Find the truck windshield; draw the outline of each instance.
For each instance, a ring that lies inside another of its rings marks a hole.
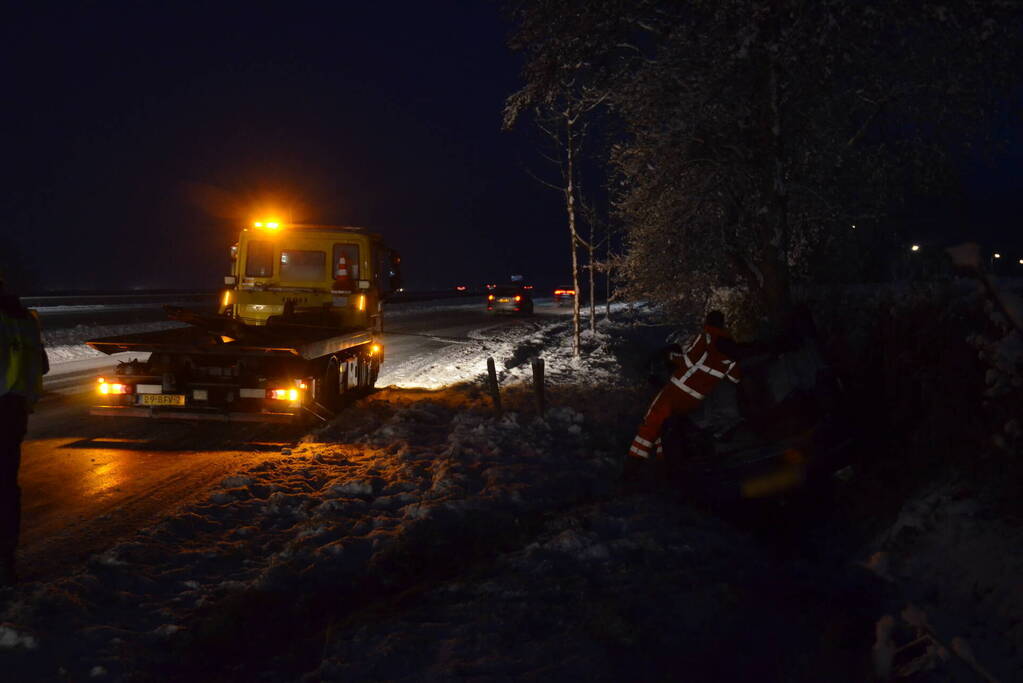
[[[282,250],[280,260],[280,277],[281,281],[304,282],[319,282],[326,279],[326,253],[322,251]]]
[[[268,241],[261,241],[257,240],[248,242],[246,257],[245,275],[251,277],[272,277],[273,273],[273,244]]]

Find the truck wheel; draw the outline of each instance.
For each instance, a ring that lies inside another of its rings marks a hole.
[[[367,388],[371,390],[374,388],[379,374],[381,364],[377,358],[371,358],[369,361],[369,374]]]
[[[370,388],[371,371],[369,359],[367,356],[360,354],[358,358],[357,370],[358,374],[358,387],[361,391]]]
[[[335,358],[331,358],[327,365],[325,374],[321,383],[322,389],[318,398],[318,402],[325,407],[331,410],[337,410],[340,406],[341,400],[341,375],[339,363]]]

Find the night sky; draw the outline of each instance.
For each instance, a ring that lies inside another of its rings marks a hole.
[[[522,271],[533,279],[555,281],[567,274],[567,240],[557,194],[541,187],[521,170],[522,135],[500,131],[503,100],[518,86],[519,61],[505,46],[509,29],[494,2],[431,1],[424,3],[286,3],[269,10],[211,4],[185,12],[173,4],[99,3],[77,8],[25,9],[4,18],[5,87],[5,191],[9,214],[1,224],[4,235],[37,270],[36,289],[172,287],[215,288],[228,268],[227,251],[239,226],[267,207],[276,207],[296,221],[364,225],[384,234],[403,255],[409,287],[475,285]]]
[[[228,267],[227,251],[239,227],[270,206],[298,221],[363,225],[382,233],[403,254],[408,288],[441,288],[504,279],[516,272],[547,286],[569,281],[567,239],[559,195],[538,185],[522,168],[523,160],[539,170],[524,134],[500,131],[503,100],[519,86],[519,59],[505,47],[508,31],[497,2],[434,0],[428,2],[280,4],[271,9],[209,3],[191,10],[172,3],[104,3],[46,8],[37,3],[6,13],[2,28],[5,84],[3,196],[6,213],[0,227],[0,268],[16,257],[36,271],[33,289],[216,288]],[[937,202],[927,197],[904,230],[908,239],[935,233],[938,241],[977,239],[1011,251],[1019,247],[1021,140],[1016,122],[1016,143],[990,167],[971,161],[964,165],[966,195]]]

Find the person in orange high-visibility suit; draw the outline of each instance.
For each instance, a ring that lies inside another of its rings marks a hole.
[[[661,438],[663,425],[669,417],[692,413],[721,380],[727,380],[737,384],[740,380],[740,371],[736,361],[740,346],[734,342],[724,326],[724,315],[719,311],[711,311],[706,317],[705,324],[701,332],[684,352],[679,346],[668,354],[675,368],[669,381],[654,399],[641,424],[628,452],[627,467],[663,454]]]

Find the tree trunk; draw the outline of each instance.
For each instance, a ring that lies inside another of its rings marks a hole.
[[[788,262],[789,236],[788,195],[784,169],[785,165],[784,124],[781,114],[780,91],[780,67],[773,58],[770,63],[768,85],[771,142],[770,149],[770,215],[772,219],[764,264],[764,296],[768,314],[774,324],[786,325],[791,305],[791,297]]]
[[[574,186],[574,152],[573,123],[571,119],[566,116],[566,143],[567,163],[566,204],[571,242],[572,271],[574,295],[573,300],[573,352],[575,356],[580,356],[580,327],[579,280],[577,246],[578,242],[575,207]]]
[[[589,323],[591,334],[596,334],[595,292],[594,252],[594,243],[595,231],[593,221],[591,221],[590,228],[588,250],[589,284]]]
[[[611,257],[610,259],[611,248],[610,244],[611,238],[609,224],[605,255],[605,320],[610,322],[610,304],[611,282]]]
[[[765,251],[768,252],[759,266],[763,277],[761,288],[761,299],[768,322],[769,328],[772,334],[779,332],[787,319],[791,304],[791,296],[787,266],[775,249],[768,245]]]

